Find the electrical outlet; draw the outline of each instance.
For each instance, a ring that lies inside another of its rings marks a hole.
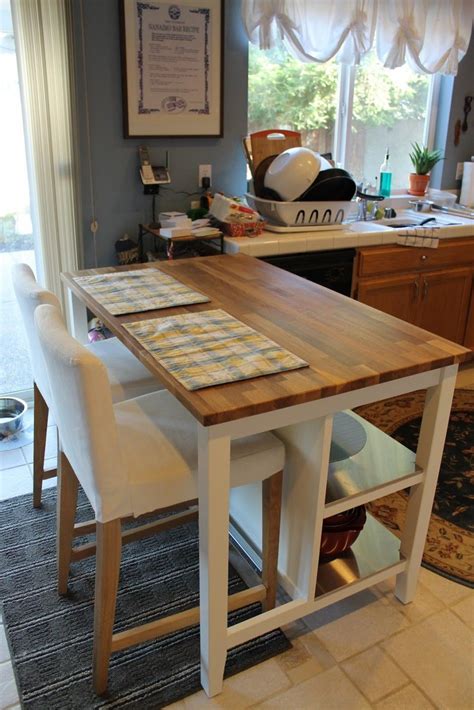
[[[213,183],[212,182],[212,167],[209,163],[208,165],[199,165],[199,182],[198,180],[199,187],[202,187],[203,178],[208,178],[209,180],[209,184]]]
[[[456,167],[456,171],[455,180],[461,180],[463,176],[463,164],[462,162],[458,162]]]

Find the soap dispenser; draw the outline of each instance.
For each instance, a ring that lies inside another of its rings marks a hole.
[[[385,159],[380,168],[380,194],[386,197],[390,197],[391,187],[392,174],[389,162],[390,155],[389,154],[389,149],[387,148]]]

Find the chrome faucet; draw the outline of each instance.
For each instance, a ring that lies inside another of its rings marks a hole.
[[[368,210],[368,206],[369,202],[380,202],[385,199],[383,195],[364,193],[362,182],[358,187],[356,195],[359,203],[359,218],[364,221],[375,220],[376,209],[373,209],[371,213]]]

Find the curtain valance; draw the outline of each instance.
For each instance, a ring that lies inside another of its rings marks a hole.
[[[242,0],[242,16],[250,41],[263,49],[270,49],[280,37],[292,55],[305,62],[326,62],[334,57],[340,62],[353,65],[359,63],[362,56],[374,46],[381,61],[386,68],[395,68],[407,63],[418,73],[456,74],[459,62],[466,52],[470,41],[474,11],[474,0]]]

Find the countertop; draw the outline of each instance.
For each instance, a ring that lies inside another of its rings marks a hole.
[[[268,231],[264,231],[261,236],[252,238],[246,237],[233,238],[225,236],[224,243],[224,252],[231,254],[240,253],[258,257],[306,252],[310,252],[376,245],[396,244],[401,235],[413,234],[413,228],[404,228],[396,229],[380,224],[374,221],[348,223],[343,229],[322,231],[308,229],[308,231],[292,233],[279,233]],[[474,236],[474,220],[447,214],[432,213],[447,221],[460,222],[460,225],[441,227],[433,231],[440,239],[444,239]]]
[[[210,303],[118,316],[113,316],[74,280],[74,274],[61,274],[65,284],[166,386],[203,425],[207,426],[309,402],[461,362],[470,358],[471,352],[463,347],[370,307],[245,255],[224,255],[83,271],[81,275],[147,268],[159,270],[206,294],[210,299]],[[185,312],[196,312],[221,308],[306,361],[309,366],[300,369],[192,391],[186,390],[123,326],[126,322],[153,319]]]

